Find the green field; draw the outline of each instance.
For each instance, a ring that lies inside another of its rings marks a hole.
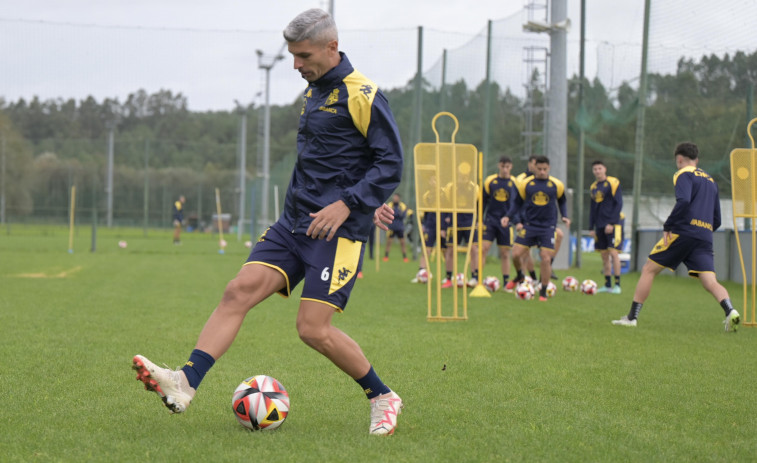
[[[636,329],[612,326],[609,321],[627,313],[637,274],[624,276],[624,294],[587,296],[559,291],[549,302],[519,301],[505,292],[469,300],[468,322],[427,323],[425,286],[409,284],[418,266],[393,258],[377,272],[369,259],[345,313],[335,316],[336,324],[359,342],[381,377],[404,398],[405,406],[396,434],[385,439],[367,435],[369,407],[358,385],[299,340],[294,326],[298,298],[273,297],[250,312],[234,345],[208,374],[187,414],[171,416],[155,394],[144,391],[130,367],[134,353],[174,367],[184,364],[205,321],[248,253],[232,236],[226,253],[220,256],[213,236],[184,234],[183,246],[172,246],[169,232],[99,228],[96,253],[90,252],[90,231],[78,229],[73,254],[69,254],[66,227],[0,227],[0,461],[269,461],[273,462],[350,461],[466,462],[493,461],[754,461],[757,450],[757,406],[754,401],[756,328],[742,327],[736,335],[723,333],[723,311],[695,280],[665,276],[658,278]],[[229,403],[237,383],[254,374],[268,374],[280,380],[291,394],[291,412],[285,424],[274,432],[248,433],[236,422]],[[601,281],[598,256],[586,255],[583,269],[557,272]],[[736,307],[742,308],[741,286],[727,283]],[[498,264],[490,258],[484,274],[499,275]],[[120,239],[129,241],[126,250],[116,246]]]

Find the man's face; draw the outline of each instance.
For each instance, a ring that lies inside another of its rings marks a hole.
[[[298,42],[288,42],[288,51],[293,55],[294,61],[294,69],[298,70],[303,78],[309,82],[313,82],[317,80],[334,67],[338,62],[338,45],[337,41],[331,41],[325,44],[318,44],[314,43],[309,40],[305,40]]]
[[[592,171],[594,176],[597,181],[604,181],[606,178],[606,167],[601,164],[597,164],[592,166]]]
[[[502,178],[509,178],[511,174],[512,164],[513,163],[503,163],[501,162],[498,164],[499,168],[499,176]]]
[[[533,171],[535,178],[540,179],[547,179],[549,176],[550,164],[546,163],[536,163]]]
[[[536,165],[536,160],[529,160],[527,164],[527,168],[531,173],[535,173]]]
[[[395,194],[394,196],[393,194],[393,198],[392,200],[394,204],[399,204],[400,202],[400,196]]]

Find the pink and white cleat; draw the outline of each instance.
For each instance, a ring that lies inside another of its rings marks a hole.
[[[392,391],[390,393],[371,399],[371,422],[369,430],[369,434],[374,435],[389,435],[393,434],[397,425],[397,416],[401,413],[403,406],[403,401],[397,394]]]

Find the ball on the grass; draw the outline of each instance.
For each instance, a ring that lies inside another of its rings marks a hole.
[[[568,276],[563,280],[562,285],[564,290],[567,291],[574,292],[572,291],[577,291],[579,288],[579,283],[577,279],[572,276]]]
[[[500,282],[497,276],[488,276],[484,279],[483,284],[489,291],[494,292],[498,291],[500,288]]]
[[[420,269],[417,274],[417,281],[420,283],[427,283],[429,279],[429,272],[425,269]]]
[[[245,247],[249,249],[250,248],[252,247],[252,242],[248,240],[244,243]]]
[[[534,298],[535,292],[535,288],[529,281],[524,281],[516,286],[515,294],[518,299],[525,300],[529,300]]]
[[[582,282],[581,287],[581,292],[584,294],[588,295],[592,295],[596,294],[598,287],[596,282],[590,279],[587,279]]]
[[[458,273],[456,279],[458,288],[459,287],[464,287],[466,284],[465,279],[465,275],[462,273]]]
[[[276,429],[284,422],[288,415],[290,407],[289,395],[281,383],[274,378],[266,375],[258,375],[246,379],[238,386],[234,392],[232,400],[232,409],[238,422],[243,426],[251,431],[268,430]]]
[[[118,246],[123,249],[127,247],[128,244],[127,243],[125,240],[121,240],[118,242]]]

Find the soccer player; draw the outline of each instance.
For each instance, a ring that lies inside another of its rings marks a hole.
[[[371,221],[384,230],[392,218],[392,210],[383,204],[400,183],[404,155],[398,129],[385,97],[375,84],[353,68],[345,54],[339,51],[337,29],[332,16],[320,9],[310,9],[296,16],[283,32],[296,69],[309,84],[303,95],[297,140],[297,156],[281,216],[259,239],[236,277],[229,282],[218,305],[206,323],[188,360],[182,369],[175,371],[159,367],[142,355],[134,356],[133,367],[146,389],[156,392],[173,413],[185,412],[205,374],[231,345],[249,310],[276,292],[288,298],[297,283],[304,282],[296,323],[299,336],[306,344],[326,357],[357,382],[370,401],[370,435],[386,435],[394,432],[403,402],[378,376],[357,343],[331,323],[334,313],[344,311],[358,270]]]
[[[493,242],[497,242],[503,277],[503,291],[512,292],[512,288],[508,290],[507,287],[510,274],[510,253],[513,243],[512,226],[502,227],[501,218],[506,215],[512,202],[518,193],[515,181],[511,176],[512,160],[506,156],[502,156],[498,163],[498,173],[491,175],[484,180],[483,195],[484,224],[482,235],[482,257],[487,255]],[[516,269],[520,270],[520,261],[513,258],[513,263]]]
[[[595,249],[601,253],[606,284],[597,291],[621,295],[619,251],[622,247],[623,238],[622,215],[623,199],[619,180],[615,177],[607,176],[607,169],[602,161],[597,160],[592,163],[592,172],[596,180],[590,185],[590,195],[591,199],[589,221],[590,234],[595,240]],[[613,287],[612,283],[612,274],[616,280]]]
[[[550,166],[548,157],[538,156],[535,161],[534,173],[518,184],[518,193],[513,204],[506,215],[501,220],[502,227],[508,227],[511,222],[516,224],[515,229],[517,234],[513,251],[513,258],[518,259],[529,252],[532,246],[539,246],[541,259],[540,270],[541,287],[539,301],[547,301],[547,287],[552,273],[551,262],[555,252],[555,240],[558,208],[566,227],[570,225],[570,220],[567,216],[563,182],[558,179],[549,175]]]
[[[182,195],[174,203],[172,207],[173,240],[173,243],[176,245],[181,244],[180,239],[181,229],[183,222],[183,206],[186,201],[185,197]]]
[[[477,235],[473,221],[474,213],[461,212],[456,214],[456,224],[452,213],[442,213],[442,222],[447,231],[445,235],[447,244],[445,255],[446,277],[442,281],[442,288],[451,288],[453,284],[454,263],[453,258],[454,246],[449,243],[456,243],[458,248],[471,242],[470,259],[471,278],[467,281],[467,286],[475,287],[478,283]],[[451,182],[442,189],[444,195],[449,204],[452,204],[453,189],[457,197],[456,204],[458,208],[473,209],[478,193],[478,186],[473,179],[473,173],[472,166],[466,162],[462,162],[458,167],[455,182]]]
[[[533,154],[529,156],[527,163],[527,167],[525,171],[516,176],[516,183],[521,182],[526,178],[532,175],[535,171],[536,159],[541,156]],[[526,268],[529,272],[531,277],[535,280],[535,266],[531,254],[527,253],[521,258],[522,262],[521,267]],[[555,233],[555,238],[554,253],[552,259],[554,262],[554,256],[559,251],[564,234],[560,228],[556,228]],[[515,285],[523,280],[523,274],[519,271],[515,279],[507,285],[505,285],[505,291],[511,291],[515,286]],[[552,271],[550,278],[554,280],[558,279],[557,275]]]
[[[425,271],[431,276],[426,258],[426,254],[431,256],[435,249],[437,235],[436,230],[437,214],[433,211],[425,211],[421,219],[421,231],[426,249],[426,253],[421,252],[419,258],[419,269],[411,283],[417,283],[421,281],[421,274]],[[429,191],[424,192],[421,198],[421,205],[426,208],[434,207],[438,193],[436,175],[431,175],[428,180]],[[446,253],[445,228],[442,221],[439,238],[441,252]],[[439,215],[443,217],[444,213]]]
[[[615,325],[635,327],[643,304],[649,295],[654,278],[665,268],[674,269],[682,262],[686,265],[690,276],[699,278],[702,285],[719,303],[725,313],[724,328],[726,332],[736,332],[741,318],[731,303],[728,292],[718,281],[714,270],[713,233],[721,224],[721,215],[718,188],[712,177],[697,166],[699,159],[699,151],[696,144],[684,141],[676,146],[674,152],[675,162],[678,169],[673,178],[676,199],[676,203],[663,226],[663,237],[653,248],[642,270],[637,284],[629,313],[618,320],[611,321]]]
[[[388,227],[384,260],[385,262],[389,260],[389,254],[392,242],[394,238],[397,238],[400,244],[404,262],[408,262],[406,251],[404,228],[405,230],[405,220],[412,212],[401,199],[400,195],[395,192],[389,205],[394,210],[394,219]]]

